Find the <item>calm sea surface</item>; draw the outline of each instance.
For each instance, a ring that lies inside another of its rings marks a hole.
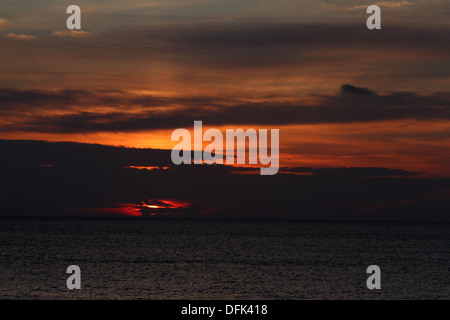
[[[135,218],[0,218],[0,299],[450,299],[450,224],[414,223],[358,223],[271,221],[158,220]],[[81,269],[81,290],[68,290],[66,286],[66,270],[69,265],[78,265]],[[374,264],[381,268],[381,290],[368,290],[366,268]]]

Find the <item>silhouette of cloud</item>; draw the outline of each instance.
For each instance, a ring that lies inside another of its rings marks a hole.
[[[184,217],[264,219],[363,220],[442,221],[450,221],[448,213],[450,206],[449,198],[445,196],[450,188],[450,179],[412,178],[413,173],[402,170],[383,168],[290,168],[291,171],[311,171],[314,175],[279,174],[270,176],[232,174],[235,168],[219,165],[187,165],[173,166],[168,170],[142,170],[123,167],[144,163],[154,165],[170,165],[170,150],[134,149],[72,143],[54,143],[35,141],[0,140],[1,164],[3,169],[0,174],[0,215],[99,215],[99,208],[116,208],[109,211],[102,209],[102,214],[117,214],[118,203],[134,204],[135,208],[151,199],[149,204],[159,206],[168,199],[191,204],[180,211]],[[186,187],[195,180],[195,188]]]
[[[286,167],[284,168],[280,168],[280,171],[287,172],[311,173],[317,176],[350,177],[379,177],[402,176],[413,176],[418,173],[400,169],[394,169],[375,167],[362,167],[340,168],[322,168],[300,167]]]
[[[356,87],[352,85],[348,84],[346,84],[341,86],[341,93],[344,94],[348,93],[353,94],[357,94],[368,95],[377,94],[373,91],[365,88],[360,87]]]

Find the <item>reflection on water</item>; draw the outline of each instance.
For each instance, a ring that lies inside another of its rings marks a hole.
[[[450,267],[448,256],[450,245],[450,224],[362,223],[323,223],[283,221],[222,221],[142,219],[130,217],[101,219],[93,218],[80,219],[70,218],[0,218],[0,225],[0,298],[35,299],[393,299],[450,299]],[[366,267],[373,264],[379,265],[382,273],[382,290],[371,290],[366,289]],[[67,290],[66,285],[66,268],[73,264],[81,266],[82,290]]]

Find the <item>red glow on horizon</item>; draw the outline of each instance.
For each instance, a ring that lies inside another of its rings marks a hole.
[[[76,209],[77,212],[81,212],[95,214],[131,216],[166,216],[175,214],[179,216],[183,214],[182,210],[190,207],[192,205],[188,202],[170,199],[152,199],[145,201],[143,201],[139,204],[133,203],[114,203],[111,207],[91,208],[82,208]]]
[[[179,215],[183,215],[183,210],[188,208],[192,205],[188,202],[171,199],[149,199],[138,204],[132,203],[120,203],[116,204],[116,211],[124,215],[129,216],[160,216]]]
[[[71,211],[79,213],[79,212],[92,214],[111,215],[134,216],[139,216],[140,214],[138,208],[135,204],[129,203],[118,203],[113,206],[109,207],[93,208],[80,208],[69,210]]]

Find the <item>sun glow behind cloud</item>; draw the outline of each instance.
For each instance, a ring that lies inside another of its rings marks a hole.
[[[186,201],[182,201],[171,199],[152,199],[143,201],[138,204],[134,203],[116,203],[100,208],[81,208],[73,209],[74,212],[104,215],[108,216],[112,215],[123,216],[139,216],[162,217],[172,216],[173,215],[178,216],[183,215],[183,210],[189,208],[191,204]]]

